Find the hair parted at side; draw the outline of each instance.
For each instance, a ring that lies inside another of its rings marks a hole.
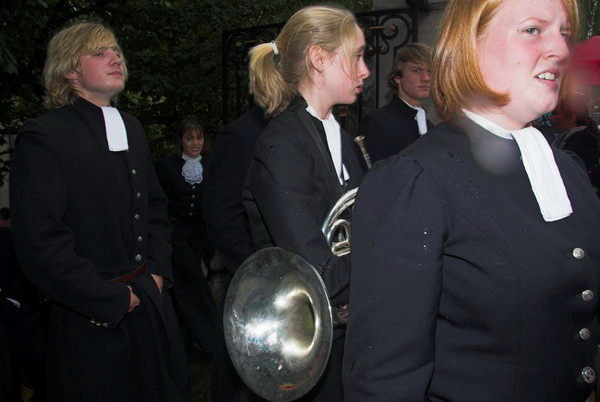
[[[397,77],[402,77],[405,65],[410,62],[424,65],[429,67],[431,65],[432,53],[432,48],[424,43],[414,42],[406,45],[399,50],[394,57],[392,68],[387,77],[389,87],[396,90],[399,85],[393,80]]]
[[[194,117],[190,117],[182,120],[179,124],[177,137],[180,141],[186,133],[190,131],[198,131],[204,135],[204,128],[200,122]]]
[[[440,117],[444,121],[449,121],[461,113],[461,109],[470,103],[479,100],[485,100],[497,106],[506,105],[510,100],[508,94],[500,93],[491,90],[484,81],[477,60],[477,39],[485,33],[490,22],[495,13],[502,4],[502,0],[450,0],[447,5],[442,18],[433,56],[432,67],[432,95]],[[560,0],[565,11],[572,31],[577,31],[579,18],[577,0]]]
[[[57,108],[68,104],[72,104],[77,97],[76,93],[65,76],[70,72],[79,70],[79,60],[82,55],[91,54],[103,47],[117,43],[114,33],[108,28],[101,24],[93,22],[79,22],[61,30],[50,40],[47,51],[47,56],[43,72],[43,80],[46,91],[44,98],[44,106],[48,108]],[[124,78],[127,79],[127,70],[124,56],[122,54],[122,62],[124,69]],[[115,95],[113,101],[117,100]]]
[[[310,66],[308,56],[308,49],[315,44],[330,53],[340,47],[345,58],[349,60],[354,36],[358,25],[352,12],[339,6],[329,5],[316,5],[305,7],[298,11],[290,18],[274,41],[279,53],[275,56],[274,47],[271,43],[264,43],[256,46],[250,50],[250,91],[253,95],[255,100],[265,111],[267,115],[275,115],[281,113],[286,108],[297,93],[298,88],[301,83],[310,78],[309,73]]]

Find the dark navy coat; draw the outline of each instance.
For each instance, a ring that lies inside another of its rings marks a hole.
[[[249,217],[253,241],[257,248],[276,246],[300,255],[315,267],[322,277],[333,305],[347,303],[350,268],[349,256],[338,257],[333,255],[320,228],[328,213],[343,192],[328,149],[323,124],[306,111],[307,103],[298,97],[286,110],[272,119],[256,144],[244,190],[244,204]],[[345,328],[337,328],[334,332],[334,342],[326,370],[318,385],[301,401],[342,401],[341,366]],[[343,131],[341,135],[342,160],[350,176],[347,190],[358,186],[364,175],[356,144]]]
[[[351,313],[348,326],[344,370],[346,401],[448,401],[475,402],[584,401],[594,388],[598,305],[600,294],[600,204],[581,168],[565,153],[555,150],[555,157],[574,211],[569,217],[553,222],[544,222],[524,169],[516,142],[493,135],[469,120],[463,119],[454,124],[437,127],[401,154],[376,164],[361,185],[353,218],[352,270],[350,298]]]
[[[383,159],[400,152],[405,148],[421,137],[419,133],[417,121],[415,119],[417,111],[409,106],[401,99],[395,95],[390,102],[381,108],[372,111],[362,118],[359,128],[359,134],[365,135],[365,144],[368,151],[373,162]],[[428,129],[431,129],[432,124],[427,120]]]

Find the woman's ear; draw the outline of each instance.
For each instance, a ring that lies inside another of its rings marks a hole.
[[[311,65],[317,72],[321,72],[324,70],[325,62],[324,57],[325,59],[325,52],[320,46],[316,45],[311,45],[308,50],[308,55]]]
[[[65,74],[64,77],[68,80],[75,80],[78,78],[78,74],[75,70],[71,70],[71,71]]]

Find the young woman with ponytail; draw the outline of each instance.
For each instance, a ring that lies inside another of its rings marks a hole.
[[[350,11],[335,6],[309,6],[300,10],[292,16],[274,41],[256,46],[250,53],[250,85],[255,99],[272,119],[256,144],[244,191],[244,204],[249,216],[253,240],[257,249],[276,246],[300,255],[315,267],[322,276],[334,309],[348,304],[348,292],[350,265],[349,256],[339,257],[333,255],[321,231],[321,225],[331,207],[345,191],[358,186],[363,176],[363,171],[356,145],[343,131],[331,112],[335,104],[352,104],[360,93],[363,81],[369,74],[363,58],[365,43],[364,35]],[[341,368],[345,325],[338,323],[334,331],[333,347],[326,371],[317,385],[303,400],[339,401],[343,399],[341,380]]]

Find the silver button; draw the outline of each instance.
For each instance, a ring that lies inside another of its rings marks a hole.
[[[196,186],[194,185],[192,185],[192,189],[195,189]]]
[[[193,212],[189,212],[189,216],[193,216]]]
[[[134,216],[134,219],[139,220],[140,218],[140,216],[137,212]]]
[[[138,236],[137,239],[138,242],[142,242],[143,240],[143,236]]]
[[[193,194],[192,196],[193,200],[195,198],[195,194]]]
[[[142,257],[141,254],[136,254],[135,256],[135,260],[137,261],[141,261]]]
[[[589,384],[593,384],[595,382],[596,376],[595,370],[588,366],[587,366],[582,369],[581,375],[584,381]]]
[[[192,203],[191,202],[190,207],[194,207],[194,205],[196,204]]]
[[[582,299],[586,302],[590,302],[594,297],[594,292],[591,290],[584,290],[581,294]]]
[[[137,198],[141,198],[141,192],[137,192],[136,195]]]
[[[131,171],[132,175],[136,175],[137,174],[137,170],[136,169],[132,169]]]
[[[579,337],[583,340],[587,340],[589,339],[591,334],[590,335],[590,330],[586,328],[582,328],[579,332]]]
[[[584,250],[578,247],[574,249],[572,253],[573,257],[577,259],[577,260],[581,260],[584,258],[585,254]]]

